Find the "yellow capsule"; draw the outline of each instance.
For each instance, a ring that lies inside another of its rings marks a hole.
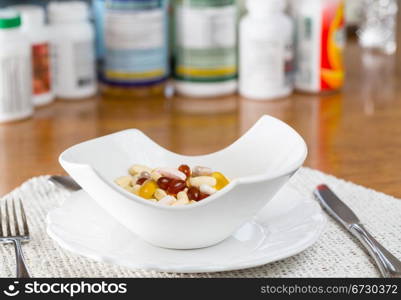
[[[220,190],[225,187],[225,186],[229,184],[229,181],[222,173],[218,172],[213,172],[211,176],[215,178],[216,180],[216,185],[214,187],[215,189]]]
[[[153,196],[157,188],[157,184],[156,182],[152,180],[147,180],[149,181],[144,182],[141,187],[139,191],[139,196],[140,196],[146,199],[151,199]]]

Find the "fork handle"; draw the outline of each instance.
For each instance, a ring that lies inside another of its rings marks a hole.
[[[28,270],[26,264],[21,245],[21,241],[18,239],[14,239],[12,240],[15,247],[16,261],[16,277],[19,278],[30,278],[30,275]]]
[[[380,244],[365,228],[362,224],[352,224],[349,230],[363,245],[367,249],[369,253],[374,259],[379,268],[381,273],[383,277],[399,277],[401,272],[401,261],[399,260]]]

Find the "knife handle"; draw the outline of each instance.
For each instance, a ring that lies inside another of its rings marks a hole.
[[[400,277],[401,273],[401,261],[399,260],[380,244],[365,228],[362,224],[353,224],[349,226],[349,230],[363,245],[368,251],[371,256],[373,257],[381,272],[383,277],[387,278],[390,277]]]

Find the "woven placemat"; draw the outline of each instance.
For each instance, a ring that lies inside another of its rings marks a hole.
[[[215,273],[187,274],[162,273],[143,270],[132,270],[122,267],[94,261],[71,253],[59,247],[46,233],[46,216],[48,211],[62,203],[70,193],[65,190],[56,187],[47,181],[47,176],[41,176],[29,180],[9,194],[3,197],[1,201],[10,196],[19,196],[23,198],[25,207],[30,224],[32,240],[23,247],[32,276],[37,277],[157,277],[161,278],[174,277],[312,277],[378,277],[379,274],[372,261],[359,246],[355,239],[351,238],[346,231],[330,218],[326,230],[316,244],[301,253],[292,257],[256,268],[235,271]],[[321,183],[326,183],[355,211],[371,232],[380,242],[401,259],[401,200],[392,197],[336,178],[312,169],[302,168],[288,183],[306,197],[312,197],[312,192],[315,186]],[[1,277],[15,277],[15,264],[14,249],[12,245],[0,245],[0,255],[1,259],[0,272]]]

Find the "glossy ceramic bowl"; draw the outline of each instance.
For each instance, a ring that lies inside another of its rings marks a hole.
[[[272,117],[263,116],[248,132],[227,148],[211,154],[199,156],[185,156],[168,151],[154,142],[140,131],[135,129],[126,130],[84,142],[69,148],[60,155],[59,161],[64,168],[103,209],[131,231],[146,241],[159,247],[179,249],[190,249],[207,247],[216,244],[228,237],[247,221],[251,219],[266,205],[303,163],[307,154],[307,147],[301,136],[285,123]],[[215,194],[195,204],[170,207],[148,201],[126,191],[114,183],[115,179],[126,174],[129,167],[134,164],[143,164],[151,167],[170,166],[178,166],[183,163],[193,166],[198,165],[207,166],[220,171],[232,179],[229,185]]]

